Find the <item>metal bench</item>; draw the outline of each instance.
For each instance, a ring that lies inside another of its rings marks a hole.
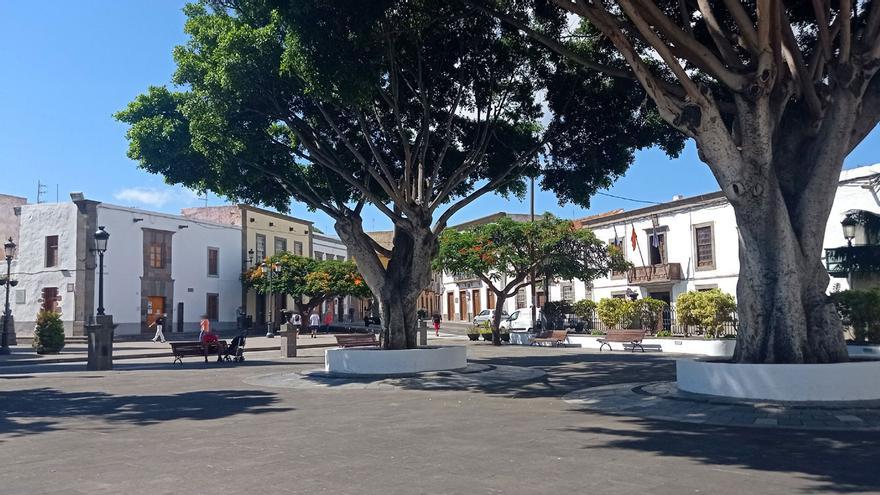
[[[554,330],[547,333],[542,333],[530,339],[530,345],[535,345],[543,343],[549,343],[553,346],[558,346],[564,344],[567,340],[567,336],[568,332],[565,330]]]
[[[603,338],[600,338],[596,340],[601,343],[599,351],[602,351],[604,346],[608,346],[610,351],[612,348],[610,343],[617,342],[633,345],[631,351],[635,351],[636,345],[640,348],[642,352],[645,352],[644,348],[641,343],[645,335],[645,331],[640,329],[610,329]]]
[[[339,334],[335,335],[338,346],[343,348],[358,347],[379,347],[379,342],[376,338],[375,334],[369,333],[371,334]]]
[[[174,359],[173,363],[177,363],[182,365],[182,357],[188,357],[204,356],[205,362],[208,362],[208,356],[216,353],[221,358],[226,352],[228,344],[225,340],[220,340],[215,343],[204,344],[200,342],[195,341],[169,342],[174,355]]]

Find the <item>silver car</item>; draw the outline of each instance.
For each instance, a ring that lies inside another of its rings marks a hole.
[[[491,323],[494,317],[494,309],[484,309],[474,318],[473,323],[476,326],[482,324],[487,321]],[[508,317],[506,311],[502,310],[501,313],[502,317],[502,321]]]

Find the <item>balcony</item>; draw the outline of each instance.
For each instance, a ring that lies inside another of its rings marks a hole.
[[[629,270],[627,277],[628,284],[646,286],[668,284],[682,280],[682,272],[680,263],[667,263],[641,267],[635,267]]]
[[[835,248],[829,248],[825,250],[825,258],[826,268],[828,272],[832,277],[841,278],[846,278],[850,272],[861,273],[880,272],[880,245],[859,245],[857,246],[847,246]]]

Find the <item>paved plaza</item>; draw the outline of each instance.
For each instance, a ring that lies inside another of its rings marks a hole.
[[[601,353],[589,350],[487,345],[457,341],[468,348],[471,365],[461,373],[436,373],[390,379],[341,379],[320,374],[323,349],[305,349],[297,359],[280,360],[275,352],[252,352],[243,365],[206,364],[193,357],[174,367],[167,358],[125,359],[111,372],[86,372],[81,362],[0,367],[0,460],[3,494],[176,494],[180,493],[485,494],[589,493],[594,494],[705,494],[880,493],[880,479],[874,471],[880,439],[878,431],[794,429],[685,423],[636,413],[622,405],[617,410],[584,403],[616,387],[629,394],[640,385],[656,396],[676,394],[663,384],[674,379],[674,357],[659,354]]]

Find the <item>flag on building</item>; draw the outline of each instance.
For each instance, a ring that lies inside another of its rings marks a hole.
[[[638,238],[637,237],[636,229],[634,227],[632,230],[631,238],[632,250],[635,251],[637,247]]]

